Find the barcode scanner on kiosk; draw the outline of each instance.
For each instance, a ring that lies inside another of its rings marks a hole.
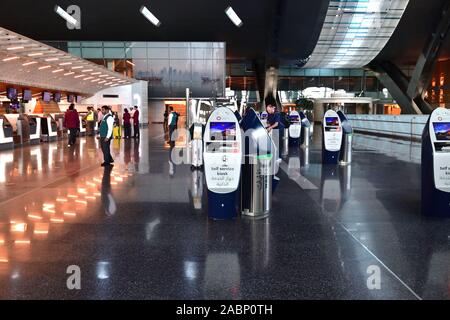
[[[339,164],[339,157],[342,145],[343,133],[341,121],[337,113],[333,110],[328,110],[325,114],[323,120],[323,135],[322,152],[323,164]]]
[[[422,139],[422,153],[421,157],[422,161],[421,167],[422,171],[422,202],[421,207],[423,215],[427,216],[450,217],[450,110],[443,108],[437,108],[431,114],[423,132]]]
[[[203,139],[204,147],[204,168],[208,193],[208,216],[213,219],[217,220],[234,219],[237,215],[237,190],[239,186],[241,171],[242,147],[241,132],[238,120],[233,111],[226,107],[218,107],[210,116],[207,122]]]

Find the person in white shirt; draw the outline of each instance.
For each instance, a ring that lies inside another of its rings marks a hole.
[[[113,134],[114,118],[110,111],[110,106],[102,106],[102,110],[103,118],[99,128],[100,140],[101,147],[104,157],[104,161],[101,166],[112,166],[114,162],[110,152],[110,142]]]

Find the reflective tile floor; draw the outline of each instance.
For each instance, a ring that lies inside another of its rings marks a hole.
[[[358,144],[364,137],[355,136],[355,150],[352,165],[344,167],[324,166],[320,164],[320,130],[315,130],[313,143],[309,149],[292,150],[282,163],[279,175],[281,181],[273,199],[273,211],[269,218],[262,220],[238,219],[234,221],[210,221],[207,217],[206,185],[201,171],[191,171],[189,164],[176,165],[174,160],[181,149],[167,149],[160,124],[143,130],[140,141],[115,141],[113,147],[116,164],[112,170],[101,168],[97,140],[83,137],[75,148],[68,148],[63,141],[0,152],[0,299],[316,299],[450,299],[450,219],[424,219],[420,213],[420,165],[379,149],[367,142]],[[81,271],[81,290],[69,290],[67,285],[72,265]]]

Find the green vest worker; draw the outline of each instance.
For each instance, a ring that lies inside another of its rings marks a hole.
[[[112,137],[113,131],[114,119],[110,111],[110,106],[102,106],[102,113],[104,116],[100,125],[99,131],[101,148],[104,156],[104,161],[101,166],[113,166],[114,161],[110,153],[110,142]]]

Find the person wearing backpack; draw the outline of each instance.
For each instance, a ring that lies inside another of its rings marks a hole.
[[[169,114],[168,122],[169,128],[169,144],[172,146],[174,146],[176,138],[175,139],[174,134],[177,128],[179,115],[178,113],[174,111],[172,106],[170,106],[169,109],[170,113]]]

